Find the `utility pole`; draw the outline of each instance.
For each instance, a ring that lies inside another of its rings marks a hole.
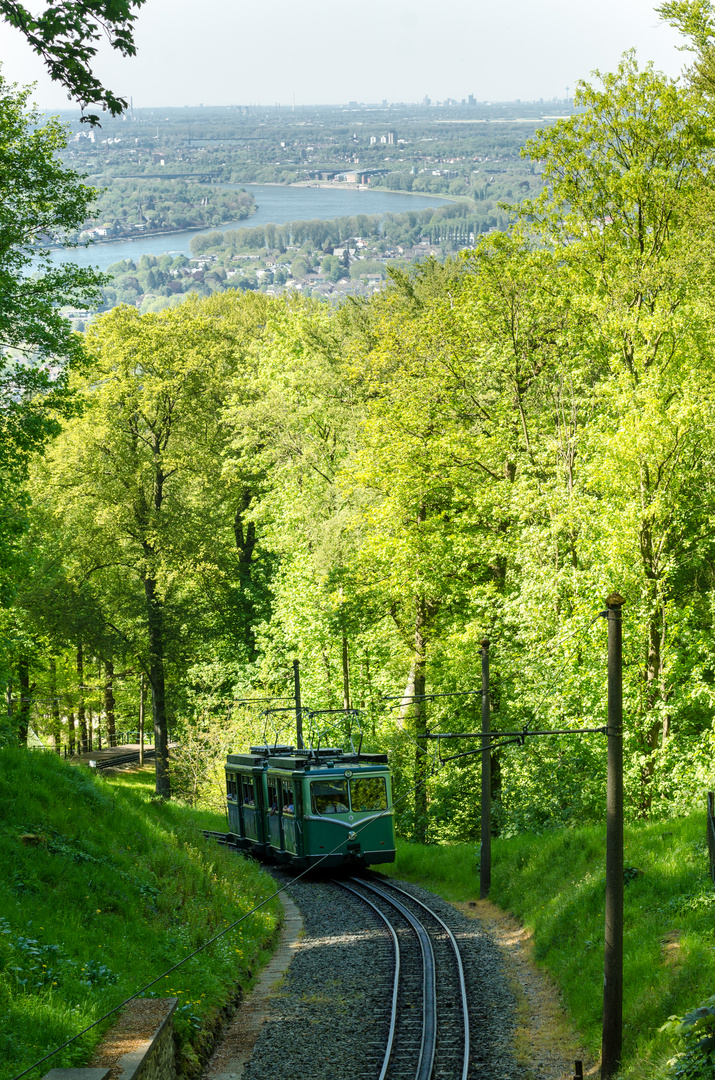
[[[139,762],[140,768],[144,763],[144,734],[145,712],[145,700],[144,677],[143,670],[140,674],[140,691],[139,714]]]
[[[299,659],[294,659],[293,663],[294,673],[294,685],[295,703],[296,721],[297,749],[300,750],[304,748],[302,730],[302,713],[300,684],[299,663]]]
[[[623,953],[623,754],[622,727],[623,719],[622,696],[622,606],[624,599],[616,591],[606,599],[608,626],[608,707],[606,885],[603,1017],[601,1080],[611,1080],[619,1070],[622,1050]]]
[[[482,690],[481,731],[482,735],[481,772],[481,835],[480,858],[480,899],[484,899],[489,895],[491,884],[491,788],[490,731],[489,672],[489,640],[485,638],[481,641],[482,665]]]

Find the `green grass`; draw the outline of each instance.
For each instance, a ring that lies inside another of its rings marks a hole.
[[[631,870],[625,887],[623,1076],[635,1080],[663,1076],[663,1063],[673,1051],[667,1036],[657,1032],[670,1015],[681,1015],[715,992],[715,890],[709,878],[704,813],[659,824],[638,823],[625,829],[625,863]],[[492,842],[492,900],[533,930],[536,959],[550,972],[563,994],[564,1002],[590,1050],[598,1057],[600,1050],[602,1011],[605,868],[605,825],[521,836]],[[387,872],[419,883],[453,901],[475,900],[479,892],[478,854],[473,844],[422,847],[400,841],[396,862]]]
[[[65,764],[53,755],[6,749],[0,751],[0,1016],[0,1080],[8,1080],[173,965],[272,892],[274,883],[254,862],[236,857],[202,836],[199,830],[225,828],[224,817],[153,799],[154,779],[150,772],[124,773],[111,780]],[[271,945],[281,915],[279,901],[272,902],[152,989],[156,996],[178,996],[177,1027],[181,1042],[184,1076],[195,1076],[203,1030],[240,986],[247,986]],[[85,1065],[108,1023],[103,1024],[31,1074],[39,1079],[52,1067]]]

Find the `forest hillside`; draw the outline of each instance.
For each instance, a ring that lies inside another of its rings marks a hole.
[[[293,660],[300,660],[305,709],[345,708],[342,737],[362,729],[366,746],[389,750],[396,770],[400,833],[422,842],[477,838],[479,762],[469,756],[434,771],[428,733],[474,730],[479,700],[441,697],[407,709],[399,694],[450,694],[478,689],[482,638],[491,640],[493,730],[596,728],[605,722],[606,624],[598,615],[613,589],[623,597],[626,812],[630,819],[659,819],[686,811],[711,779],[715,682],[713,488],[715,450],[713,224],[715,118],[704,90],[670,81],[626,54],[618,70],[578,89],[581,111],[538,133],[527,152],[543,161],[543,192],[520,203],[514,227],[450,261],[395,272],[383,293],[334,308],[313,301],[221,294],[152,315],[121,305],[89,326],[60,394],[56,383],[14,406],[3,437],[16,451],[4,476],[2,660],[8,706],[3,729],[10,740],[43,740],[70,752],[137,730],[142,683],[158,744],[157,792],[171,794],[166,741],[218,747],[263,735],[291,737],[288,713],[252,714],[240,702],[259,697],[282,709],[293,693]],[[532,740],[494,752],[494,834],[602,818],[605,792],[605,739],[596,734]],[[184,783],[177,758],[175,791]]]
[[[163,974],[271,894],[274,882],[255,863],[235,857],[201,835],[200,828],[222,828],[223,818],[152,800],[152,776],[146,773],[120,773],[108,781],[98,779],[87,770],[62,763],[52,754],[5,748],[0,751],[0,883],[0,1078],[9,1080],[151,983],[144,996],[179,997],[175,1027],[179,1038],[182,1076],[197,1076],[200,1053],[226,1003],[248,986],[264,952],[272,947],[282,908],[276,899],[164,979]],[[85,1065],[112,1018],[87,1032],[30,1075],[39,1078],[53,1068]]]

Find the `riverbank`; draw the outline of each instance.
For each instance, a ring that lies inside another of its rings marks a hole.
[[[329,187],[311,188],[274,184],[241,185],[250,188],[256,199],[257,210],[250,218],[225,222],[221,226],[142,235],[132,239],[118,241],[110,238],[77,248],[55,249],[51,252],[53,263],[72,262],[81,266],[95,266],[102,270],[119,261],[130,258],[137,264],[143,254],[159,257],[164,254],[191,256],[190,243],[192,237],[219,231],[247,229],[270,224],[280,225],[298,221],[332,220],[336,218],[364,214],[369,216],[408,212],[435,206],[435,197],[377,190],[362,191],[333,189]],[[441,198],[442,203],[450,203],[451,199]]]
[[[87,248],[110,243],[113,244],[130,243],[140,240],[149,239],[173,235],[181,235],[185,233],[206,232],[215,229],[221,230],[234,225],[238,222],[248,222],[258,210],[257,205],[251,213],[243,218],[230,220],[221,224],[209,227],[202,225],[170,229],[160,229],[138,232],[129,236],[115,237],[103,237],[93,238],[89,241],[78,241],[77,246],[67,245],[50,245],[47,250],[54,251],[66,250],[70,248],[83,247]]]
[[[300,188],[304,189],[313,188],[325,190],[342,190],[380,192],[397,195],[411,195],[422,198],[436,200],[442,203],[463,201],[469,196],[457,196],[444,193],[412,192],[407,192],[403,189],[393,189],[376,184],[367,185],[338,181],[316,181],[308,180],[294,182],[288,185],[275,184],[269,186]],[[251,187],[250,183],[246,183],[245,187]]]

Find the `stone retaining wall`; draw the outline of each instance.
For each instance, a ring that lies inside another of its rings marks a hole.
[[[178,1002],[177,998],[162,999],[135,999],[123,1012],[118,1022],[95,1052],[91,1068],[53,1069],[42,1080],[177,1080],[175,1045],[172,1017]]]

